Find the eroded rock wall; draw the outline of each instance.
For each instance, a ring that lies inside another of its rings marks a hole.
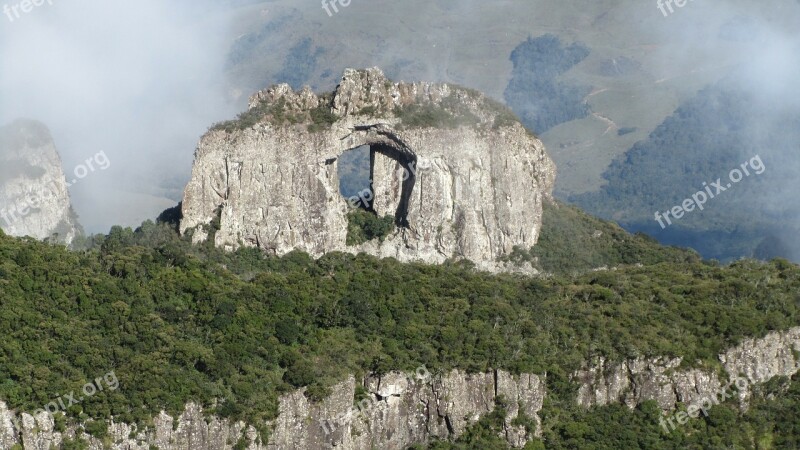
[[[206,416],[198,405],[190,403],[176,419],[163,412],[153,419],[153,427],[141,431],[128,424],[111,423],[107,439],[94,439],[70,426],[62,432],[55,431],[53,420],[46,412],[35,417],[11,411],[0,401],[0,448],[5,450],[21,442],[26,450],[47,450],[78,434],[88,441],[90,450],[149,450],[151,445],[163,450],[228,450],[241,441],[251,450],[284,449],[313,450],[331,447],[344,450],[403,449],[417,443],[456,438],[493,408],[498,395],[506,399],[508,415],[503,435],[512,447],[523,447],[529,439],[541,433],[540,413],[546,393],[544,377],[532,374],[512,375],[503,371],[481,374],[468,374],[456,370],[442,376],[425,376],[395,372],[361,380],[350,377],[332,388],[330,397],[314,404],[299,390],[280,398],[278,418],[266,425],[272,430],[268,444],[262,444],[254,427],[245,424]],[[743,342],[719,355],[726,374],[694,369],[682,370],[678,359],[633,360],[612,366],[601,359],[575,374],[574,381],[579,384],[578,403],[585,407],[621,402],[632,408],[646,400],[655,400],[665,412],[674,409],[678,402],[689,405],[717,394],[727,382],[722,378],[746,377],[749,386],[766,382],[776,376],[793,376],[800,368],[800,327]],[[535,428],[529,435],[523,427],[511,424],[521,413],[533,422]],[[357,404],[353,403],[357,385],[364,386],[367,396]],[[748,389],[743,389],[739,398],[744,407],[747,403]]]
[[[445,84],[390,82],[377,68],[363,71],[348,70],[332,96],[317,96],[307,89],[296,93],[283,84],[254,95],[250,112],[264,111],[265,117],[249,128],[217,127],[203,137],[196,152],[192,178],[184,193],[182,231],[194,230],[196,241],[208,238],[203,228],[220,214],[220,228],[215,235],[215,244],[228,249],[252,245],[282,255],[298,248],[316,257],[331,251],[364,252],[405,261],[440,263],[449,258],[467,258],[486,270],[503,270],[497,259],[510,253],[516,245],[526,249],[536,244],[541,227],[542,201],[552,193],[556,170],[543,145],[506,111],[481,94]],[[394,215],[402,227],[382,242],[374,241],[358,246],[346,246],[348,203],[339,193],[338,157],[345,151],[365,145],[378,149],[373,164],[374,205],[378,213]],[[311,116],[310,112],[333,114],[333,123],[317,126],[297,119]]]
[[[761,338],[748,339],[718,356],[725,373],[721,375],[714,372],[697,369],[679,369],[682,360],[662,358],[628,360],[620,364],[609,365],[602,357],[574,375],[574,379],[580,384],[577,401],[585,407],[621,402],[632,408],[647,400],[655,400],[664,411],[674,409],[678,402],[685,404],[695,404],[704,399],[712,398],[719,393],[733,380],[742,376],[747,382],[745,388],[738,391],[738,397],[746,407],[750,386],[767,382],[775,376],[792,376],[800,370],[800,328],[794,328],[784,332],[773,332]]]
[[[331,396],[318,403],[311,403],[300,390],[280,398],[279,417],[268,425],[272,430],[268,444],[262,444],[255,429],[242,423],[205,417],[202,408],[190,403],[176,420],[163,412],[154,419],[152,428],[140,431],[130,425],[113,423],[109,428],[109,437],[101,441],[71,427],[63,432],[55,432],[53,418],[44,412],[35,417],[28,414],[15,415],[0,401],[0,448],[7,449],[22,441],[26,450],[48,450],[79,434],[88,441],[90,450],[149,450],[151,445],[163,450],[228,450],[242,440],[250,450],[295,449],[313,450],[328,448],[347,450],[393,449],[402,450],[416,443],[426,443],[434,438],[445,439],[458,437],[466,428],[495,407],[495,395],[502,395],[509,404],[506,437],[511,446],[521,447],[531,438],[523,427],[510,424],[522,410],[536,425],[535,436],[541,431],[537,414],[541,409],[545,391],[543,380],[535,375],[512,376],[504,372],[470,375],[455,370],[445,376],[428,378],[396,372],[380,377],[371,377],[361,381],[369,396],[358,407],[354,406],[356,380],[352,377],[333,387]]]

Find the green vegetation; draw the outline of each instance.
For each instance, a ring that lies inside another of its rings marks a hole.
[[[274,102],[263,101],[253,108],[238,115],[237,119],[218,123],[212,126],[210,130],[223,130],[229,133],[239,130],[249,129],[259,123],[269,123],[275,126],[284,126],[305,123],[309,124],[307,128],[309,132],[317,132],[328,129],[338,118],[332,111],[325,101],[331,99],[330,94],[323,94],[323,105],[309,111],[289,110],[286,100],[282,97]]]
[[[514,65],[511,78],[504,94],[506,102],[522,120],[526,127],[536,133],[540,134],[559,124],[586,117],[589,113],[589,107],[583,100],[592,88],[558,81],[558,77],[589,56],[589,48],[577,43],[565,47],[558,37],[548,34],[537,38],[529,38],[514,49],[510,58]]]
[[[337,121],[338,117],[332,111],[330,107],[324,105],[313,109],[310,112],[311,123],[308,127],[308,131],[313,133],[329,129],[331,125]]]
[[[463,126],[472,126],[478,124],[479,120],[472,112],[467,110],[461,111],[453,111],[448,109],[443,106],[430,103],[420,104],[415,103],[401,108],[399,107],[395,108],[394,114],[402,120],[402,125],[406,128],[422,128],[426,127],[454,129]]]
[[[375,213],[358,208],[356,208],[348,213],[348,232],[346,240],[346,245],[358,245],[376,239],[381,241],[395,230],[395,218],[391,216],[378,217]]]
[[[89,448],[89,443],[85,440],[80,438],[76,439],[70,439],[66,438],[61,444],[61,450],[85,450]]]
[[[262,121],[271,123],[274,125],[282,125],[286,123],[294,124],[300,121],[300,118],[293,115],[286,116],[286,102],[283,97],[274,103],[263,101],[253,108],[239,114],[236,120],[231,120],[218,123],[212,126],[210,130],[223,130],[229,133],[238,130],[243,130],[251,128]]]
[[[713,364],[719,352],[743,338],[797,325],[800,314],[797,298],[800,268],[781,260],[766,264],[744,260],[726,268],[689,261],[546,279],[476,273],[466,263],[430,266],[335,253],[316,261],[299,252],[275,259],[250,248],[227,254],[206,245],[193,246],[168,225],[147,223],[135,231],[115,227],[109,235],[90,237],[91,250],[76,252],[28,239],[0,238],[0,330],[6,338],[0,341],[0,396],[14,409],[33,412],[58,394],[75,390],[102,373],[114,370],[121,383],[118,390],[101,392],[68,410],[70,417],[108,418],[112,414],[122,421],[145,423],[162,408],[176,414],[188,400],[195,400],[219,416],[244,418],[255,425],[277,414],[277,396],[301,386],[310,386],[310,397],[323,397],[330,385],[349,374],[382,373],[393,369],[412,370],[422,364],[434,371],[458,368],[476,373],[499,367],[515,372],[548,373],[548,390],[556,395],[569,391],[568,375],[589,358],[601,354],[613,360],[643,355],[682,356],[689,365]]]
[[[701,259],[694,251],[670,247],[664,247],[647,235],[639,234],[631,235],[616,224],[595,218],[574,207],[558,202],[545,201],[543,211],[543,228],[537,245],[529,250],[516,248],[510,256],[502,259],[518,263],[530,262],[543,272],[565,274],[582,272],[603,267],[609,268],[624,265],[632,265],[636,264],[651,265],[663,262],[697,262]]]
[[[160,409],[176,415],[190,399],[203,405],[209,414],[245,420],[259,427],[276,415],[279,396],[305,385],[307,397],[317,400],[330,394],[330,387],[350,374],[381,373],[425,366],[434,373],[457,368],[474,373],[499,368],[515,373],[547,373],[548,403],[545,409],[545,442],[578,449],[591,440],[628,443],[612,426],[638,421],[649,430],[647,410],[630,412],[612,407],[586,412],[573,408],[575,387],[568,377],[588,359],[601,355],[612,361],[641,356],[683,357],[685,366],[718,367],[717,354],[745,338],[800,324],[800,268],[781,259],[768,263],[745,260],[724,267],[699,261],[690,251],[659,249],[644,238],[626,236],[618,229],[563,206],[548,211],[542,249],[533,251],[555,274],[543,279],[479,273],[466,263],[453,262],[435,267],[333,252],[316,261],[299,251],[277,259],[252,248],[226,254],[210,245],[191,245],[191,236],[179,237],[169,219],[158,225],[148,221],[136,230],[114,227],[109,234],[86,238],[87,251],[71,252],[59,246],[0,235],[0,310],[0,396],[13,410],[35,411],[60,394],[78,390],[89,380],[114,369],[120,388],[100,392],[67,410],[68,421],[95,419],[86,429],[95,436],[106,436],[100,422],[114,415],[118,421],[148,424]],[[570,274],[566,253],[553,253],[573,231],[580,247],[592,256],[576,263],[588,267],[604,261],[641,262],[643,266],[624,266],[615,271]],[[497,412],[486,417],[460,441],[435,448],[490,448],[499,442],[493,435],[504,415],[501,401]],[[774,425],[771,439],[777,442],[796,432],[776,414],[753,424]],[[361,230],[373,237],[393,222],[362,210],[377,221]],[[585,238],[598,230],[614,239],[592,245]],[[609,428],[586,429],[603,419]],[[520,417],[515,423],[530,427],[530,418]],[[178,212],[172,209],[162,217],[173,218]],[[615,245],[627,250],[611,251],[606,245]],[[536,440],[528,448],[542,448]]]
[[[765,243],[757,256],[766,258],[783,257],[795,259],[800,255],[800,246],[796,242],[799,204],[783,192],[794,192],[796,175],[800,169],[796,156],[796,143],[800,138],[800,113],[797,108],[775,112],[773,104],[743,89],[739,77],[733,76],[701,91],[682,105],[644,140],[637,143],[626,153],[615,160],[604,174],[607,183],[600,191],[572,197],[571,201],[593,214],[618,221],[628,230],[645,232],[663,243],[693,247],[705,257],[727,261],[743,256],[753,256],[761,243]],[[750,166],[750,174],[706,203],[702,211],[695,209],[664,229],[654,220],[654,213],[669,210],[719,178],[724,188],[730,182],[729,172],[758,155],[764,166],[760,175]]]

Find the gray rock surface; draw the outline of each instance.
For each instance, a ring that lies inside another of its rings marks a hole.
[[[541,409],[545,393],[544,381],[539,376],[526,374],[516,377],[504,372],[471,375],[455,370],[445,376],[426,379],[395,372],[379,377],[368,377],[363,384],[368,393],[367,397],[354,406],[355,380],[351,378],[333,389],[334,394],[319,405],[312,405],[300,392],[282,399],[280,407],[281,416],[276,422],[275,431],[268,447],[277,449],[290,448],[304,449],[321,448],[354,449],[404,449],[416,443],[424,443],[436,439],[451,439],[459,436],[485,414],[494,410],[496,395],[503,395],[509,405],[507,437],[510,445],[521,447],[533,436],[527,436],[525,430],[510,425],[521,409],[537,426],[533,434],[538,436],[541,431],[538,413]]]
[[[517,246],[527,249],[535,244],[541,231],[542,201],[552,193],[556,168],[539,140],[529,133],[506,109],[478,92],[446,84],[390,82],[379,69],[347,70],[335,92],[319,97],[307,89],[295,93],[288,85],[279,85],[257,93],[251,98],[249,114],[261,117],[250,127],[215,127],[202,138],[196,152],[192,176],[184,194],[182,232],[193,229],[195,239],[202,242],[208,235],[203,227],[220,215],[220,228],[215,234],[215,245],[228,249],[251,245],[281,255],[299,248],[316,257],[331,251],[360,252],[407,261],[442,262],[449,258],[468,258],[483,270],[499,271],[507,268],[496,261]],[[357,246],[346,246],[348,203],[339,193],[338,158],[347,150],[366,145],[372,146],[373,207],[379,215],[393,215],[400,226],[384,242],[373,241]],[[327,114],[331,120],[313,127],[312,115]]]
[[[572,377],[580,384],[577,401],[584,407],[621,402],[632,408],[647,400],[655,400],[663,410],[672,410],[677,403],[694,404],[705,398],[711,398],[731,382],[740,377],[747,381],[744,389],[739,390],[739,396],[742,406],[746,408],[750,385],[764,383],[776,376],[792,376],[800,370],[800,328],[794,328],[784,332],[773,332],[761,338],[748,339],[718,356],[725,372],[724,378],[713,372],[696,369],[684,370],[678,369],[682,360],[660,358],[627,360],[620,364],[610,365],[601,357]]]
[[[75,214],[72,208],[60,157],[47,127],[38,122],[27,120],[18,120],[0,128],[0,228],[7,234],[15,236],[30,236],[37,239],[51,238],[54,234],[58,234],[58,241],[69,243],[81,232]]]
[[[512,447],[522,447],[532,437],[541,434],[540,412],[546,395],[544,377],[530,374],[514,376],[502,371],[484,374],[467,374],[456,370],[444,375],[431,377],[428,373],[407,374],[396,372],[360,380],[350,377],[332,388],[330,396],[318,403],[311,403],[300,389],[279,399],[279,416],[266,426],[272,430],[268,444],[262,444],[255,427],[207,416],[198,405],[190,403],[179,417],[174,418],[163,412],[154,418],[152,427],[142,430],[127,424],[112,423],[109,427],[109,437],[103,440],[94,439],[72,426],[61,432],[54,431],[54,420],[46,412],[34,417],[26,413],[16,414],[0,401],[0,449],[7,449],[22,442],[26,450],[47,450],[79,435],[88,441],[90,450],[149,450],[151,445],[163,450],[228,450],[241,441],[251,450],[295,449],[308,450],[335,448],[343,450],[404,449],[413,444],[457,437],[485,414],[493,410],[498,395],[506,399],[508,416],[503,436]],[[717,393],[730,379],[745,376],[749,385],[763,383],[775,376],[791,376],[800,369],[800,331],[799,327],[783,332],[771,333],[761,338],[747,340],[719,355],[726,372],[725,376],[697,369],[680,370],[678,359],[633,360],[612,366],[599,359],[574,375],[574,381],[580,384],[577,402],[584,407],[620,402],[632,407],[646,400],[655,400],[664,411],[674,409],[677,403],[694,404]],[[521,412],[534,424],[533,436],[511,423]],[[365,387],[366,396],[354,405],[356,385]],[[739,397],[746,408],[747,390]]]
[[[101,441],[71,427],[61,432],[54,431],[54,419],[45,412],[35,417],[28,414],[17,415],[0,402],[0,448],[7,449],[23,441],[25,450],[48,450],[77,435],[88,441],[90,450],[149,450],[152,444],[162,450],[231,450],[242,438],[249,450],[338,448],[344,450],[401,449],[436,438],[445,439],[457,437],[470,425],[495,408],[495,392],[504,396],[509,405],[508,429],[509,443],[520,448],[530,438],[523,429],[509,425],[521,410],[538,425],[533,433],[538,436],[541,430],[537,414],[541,408],[545,393],[543,380],[534,375],[512,376],[506,372],[472,375],[454,371],[446,375],[429,378],[395,372],[381,377],[371,377],[361,381],[367,392],[367,398],[354,406],[356,380],[352,377],[333,387],[331,396],[318,403],[309,402],[302,389],[280,398],[279,417],[268,425],[272,431],[268,444],[262,445],[255,429],[244,424],[205,416],[201,407],[190,403],[176,420],[163,412],[153,419],[153,427],[143,430],[124,424],[112,423],[109,428],[109,437]]]

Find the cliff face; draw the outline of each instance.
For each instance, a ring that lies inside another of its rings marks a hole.
[[[544,400],[544,381],[535,375],[524,374],[516,378],[505,372],[469,375],[455,370],[446,376],[428,381],[411,378],[396,372],[379,378],[368,378],[363,384],[371,395],[354,407],[355,382],[352,378],[333,388],[335,394],[318,405],[310,404],[301,391],[280,400],[281,415],[274,425],[275,432],[269,443],[269,449],[290,449],[334,448],[348,450],[380,448],[402,450],[416,443],[429,442],[435,438],[446,440],[456,438],[485,414],[494,410],[496,396],[503,396],[509,403],[505,437],[511,446],[521,447],[529,440],[525,428],[511,424],[521,411],[537,425],[532,434],[538,436],[541,430],[538,414]]]
[[[530,374],[514,376],[502,371],[484,374],[467,374],[455,370],[441,377],[418,372],[414,375],[395,372],[362,380],[348,379],[333,387],[331,396],[318,403],[310,403],[302,390],[280,397],[278,418],[266,425],[271,431],[268,444],[262,444],[254,427],[245,424],[206,416],[201,407],[190,403],[178,418],[162,413],[153,419],[153,427],[144,430],[125,424],[111,423],[107,438],[101,441],[69,427],[62,432],[54,431],[53,418],[45,412],[36,417],[11,411],[0,401],[0,448],[6,449],[23,442],[25,450],[47,450],[78,434],[88,441],[91,450],[149,450],[153,445],[162,450],[228,450],[241,441],[251,450],[335,448],[345,450],[404,449],[414,444],[458,437],[471,425],[493,409],[498,395],[506,399],[508,415],[503,436],[512,447],[521,448],[530,438],[540,435],[542,425],[539,416],[546,393],[544,377]],[[677,403],[696,404],[705,398],[720,397],[726,384],[718,374],[697,369],[678,370],[679,360],[657,358],[648,360],[631,360],[618,365],[608,365],[602,360],[575,374],[574,381],[580,385],[577,402],[584,407],[620,402],[632,407],[646,400],[655,400],[665,412],[674,409]],[[791,376],[800,369],[800,327],[784,332],[772,333],[762,338],[747,340],[719,356],[729,381],[739,377],[747,382],[743,389],[735,389],[742,406],[746,408],[751,386],[763,383],[775,376]],[[533,425],[530,435],[522,426],[511,424],[522,413]],[[356,386],[363,386],[367,395],[354,405]]]
[[[281,255],[298,248],[316,257],[330,251],[365,252],[383,257],[439,263],[451,257],[467,258],[486,270],[502,270],[496,259],[510,253],[516,245],[528,249],[536,243],[541,228],[542,200],[551,195],[556,170],[540,141],[528,133],[505,108],[476,92],[445,84],[389,82],[377,68],[363,71],[347,70],[334,93],[319,97],[307,89],[296,93],[287,85],[279,85],[255,94],[243,120],[214,128],[202,138],[196,153],[192,177],[184,193],[182,233],[194,228],[197,241],[208,238],[202,227],[220,217],[215,244],[232,250],[240,246],[255,246]],[[346,246],[349,204],[339,193],[338,159],[345,151],[366,145],[371,147],[372,209],[379,215],[393,215],[398,226],[388,238],[355,246]]]
[[[80,228],[72,209],[60,158],[50,134],[44,125],[35,121],[17,120],[11,124],[0,128],[0,228],[7,234],[17,236],[29,236],[39,239],[49,238],[57,233],[59,241],[70,243],[79,232]]]
[[[523,427],[510,423],[522,412],[535,423],[537,437],[541,430],[538,414],[544,398],[544,382],[535,375],[512,376],[504,372],[470,375],[455,371],[442,377],[424,377],[394,372],[379,378],[368,378],[360,382],[369,395],[354,407],[356,381],[353,377],[333,387],[331,396],[319,403],[309,403],[302,390],[280,398],[280,416],[268,426],[273,430],[266,445],[261,444],[255,429],[241,422],[235,423],[214,418],[207,419],[198,405],[190,404],[177,420],[164,413],[155,418],[153,428],[142,431],[125,424],[112,424],[109,428],[109,438],[102,442],[79,432],[89,443],[90,450],[149,450],[153,444],[162,450],[216,450],[231,449],[242,439],[250,450],[335,448],[345,450],[393,449],[402,450],[416,443],[428,442],[434,438],[449,439],[461,435],[467,427],[495,408],[495,396],[502,395],[508,403],[506,438],[511,445],[522,447],[529,437]],[[26,450],[48,450],[77,435],[74,427],[61,432],[54,431],[53,418],[44,412],[35,418],[23,413],[19,418],[0,401],[0,448],[7,449],[22,440]]]
[[[712,397],[738,378],[743,382],[741,388],[734,388],[743,406],[747,405],[751,385],[764,383],[776,376],[793,376],[800,368],[800,327],[788,331],[771,333],[761,339],[749,339],[718,356],[726,376],[723,381],[717,373],[695,369],[679,371],[680,359],[667,359],[663,358],[630,360],[617,365],[608,365],[601,359],[578,373],[574,377],[580,384],[577,402],[586,407],[621,402],[633,407],[647,400],[655,400],[663,410],[675,409],[677,403],[693,404]]]

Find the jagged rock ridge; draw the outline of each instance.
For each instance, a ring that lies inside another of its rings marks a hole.
[[[317,96],[307,88],[296,93],[285,83],[257,93],[251,98],[250,109],[237,120],[216,126],[203,137],[196,152],[193,174],[184,194],[182,232],[193,230],[196,241],[207,240],[209,224],[220,218],[214,244],[229,249],[252,245],[280,255],[299,249],[317,257],[332,251],[360,252],[407,261],[442,262],[450,258],[467,258],[483,269],[496,271],[505,269],[497,261],[518,246],[527,249],[535,244],[541,231],[542,201],[552,194],[556,168],[539,140],[528,132],[505,107],[475,91],[446,84],[390,82],[379,69],[347,70],[334,93]],[[372,209],[379,215],[394,215],[397,230],[382,242],[374,241],[356,246],[346,246],[349,204],[339,193],[338,159],[345,151],[366,145],[371,147]]]
[[[5,233],[15,236],[30,236],[37,239],[54,238],[61,242],[70,243],[81,231],[71,204],[60,157],[47,127],[41,123],[29,120],[18,120],[0,128],[0,227]]]

